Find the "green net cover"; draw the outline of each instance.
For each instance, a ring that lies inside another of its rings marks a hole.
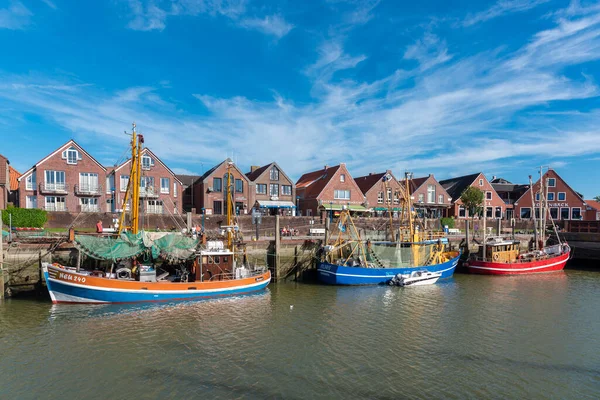
[[[189,259],[194,257],[199,241],[191,238],[176,234],[168,233],[151,233],[143,231],[137,234],[125,232],[117,238],[109,238],[84,235],[76,235],[75,240],[79,249],[87,255],[93,258],[103,260],[113,260],[128,259],[143,255],[146,257],[151,255],[155,259],[160,257],[170,261],[180,261]]]
[[[9,234],[7,231],[2,230],[2,237],[6,237],[10,235]]]

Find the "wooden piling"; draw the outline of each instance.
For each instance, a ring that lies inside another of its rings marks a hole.
[[[281,237],[280,230],[280,225],[279,216],[277,213],[275,220],[275,254],[274,258],[275,268],[275,276],[277,280],[279,276],[280,261],[279,259],[280,249],[280,241]]]
[[[0,213],[0,300],[4,299],[5,286],[4,277],[4,267],[3,259],[4,261],[3,239],[2,235],[3,229],[3,224],[1,216],[1,211]]]
[[[325,221],[325,232],[324,243],[326,246],[329,241],[330,229],[330,219],[328,216]]]

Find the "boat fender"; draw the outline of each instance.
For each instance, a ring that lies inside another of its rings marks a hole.
[[[493,258],[496,262],[499,258],[499,255],[500,254],[496,253],[493,255]]]

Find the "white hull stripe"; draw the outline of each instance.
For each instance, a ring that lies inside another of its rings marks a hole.
[[[189,294],[204,293],[208,292],[212,293],[217,292],[227,292],[241,289],[245,289],[263,285],[270,282],[270,279],[263,280],[247,285],[234,286],[226,288],[187,290],[149,290],[127,289],[114,288],[93,286],[94,285],[85,285],[59,280],[52,278],[48,278],[51,283],[55,283],[90,290],[107,291],[111,292],[132,293],[147,294],[145,293],[166,295],[175,294]],[[188,284],[191,286],[201,283],[189,282]]]
[[[76,296],[70,295],[58,292],[50,292],[53,293],[52,298],[53,302],[62,302],[85,303],[109,303],[107,302]]]
[[[542,266],[531,267],[527,268],[495,268],[489,267],[475,266],[471,264],[469,264],[468,268],[479,269],[483,270],[502,271],[512,272],[521,271],[528,271],[549,268],[562,263],[566,263],[567,260],[564,260],[550,264]]]
[[[355,277],[364,278],[374,278],[372,279],[379,278],[391,278],[397,275],[397,273],[396,273],[389,275],[367,275],[349,274],[339,273],[327,270],[319,269],[318,268],[318,272],[339,276]],[[431,272],[442,273],[448,271],[456,267],[457,263],[456,261],[450,268],[449,268],[439,271],[433,271]]]

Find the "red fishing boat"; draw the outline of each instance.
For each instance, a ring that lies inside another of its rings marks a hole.
[[[538,210],[534,215],[534,236],[530,248],[527,252],[521,252],[519,241],[512,239],[505,239],[500,237],[484,238],[483,243],[479,247],[478,252],[471,257],[464,264],[470,273],[481,274],[500,275],[528,274],[558,271],[563,270],[571,254],[571,250],[568,244],[561,242],[555,225],[547,206],[547,197],[548,185],[543,182],[541,168],[540,170],[540,185],[538,195],[539,199]],[[546,246],[545,229],[549,221],[554,230],[558,243],[550,246]],[[530,176],[530,187],[533,187]],[[533,205],[533,191],[531,191]]]

